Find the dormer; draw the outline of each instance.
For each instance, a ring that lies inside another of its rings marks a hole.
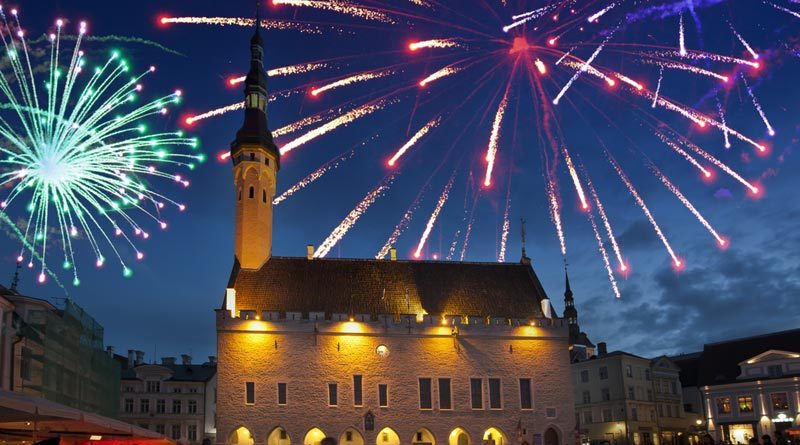
[[[783,376],[800,374],[800,353],[780,350],[769,350],[742,362],[739,365],[741,372],[737,379],[768,378],[779,378]]]

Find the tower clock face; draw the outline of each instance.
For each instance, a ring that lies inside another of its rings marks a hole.
[[[380,344],[376,349],[376,354],[382,357],[385,357],[389,355],[389,349],[386,345]]]

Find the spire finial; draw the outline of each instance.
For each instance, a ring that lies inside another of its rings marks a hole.
[[[564,259],[565,281],[565,300],[572,300],[573,296],[573,293],[571,289],[568,273],[568,263],[566,260],[566,256]]]
[[[255,3],[256,12],[255,19],[255,32],[258,33],[260,32],[261,18],[260,13],[261,11],[260,0],[256,0]]]
[[[17,261],[16,263],[15,270],[12,280],[10,290],[15,292],[17,291],[17,287],[19,283],[19,273],[21,269],[21,261]]]

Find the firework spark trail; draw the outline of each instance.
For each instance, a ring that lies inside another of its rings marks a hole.
[[[458,42],[453,39],[430,39],[432,40],[419,41],[413,42],[409,44],[409,49],[412,51],[416,51],[421,49],[434,48],[440,49],[449,48],[458,48],[463,46]]]
[[[440,196],[436,206],[427,223],[424,231],[419,241],[416,249],[414,253],[414,258],[420,258],[422,251],[433,228],[442,210],[448,199],[456,177],[456,171],[454,171],[444,189],[441,196]]]
[[[628,267],[623,259],[622,253],[617,241],[609,219],[605,211],[604,207],[592,182],[585,169],[584,170],[584,176],[591,196],[596,205],[597,211],[606,230],[606,232],[615,255],[618,262],[619,270],[623,273],[627,272]]]
[[[768,119],[759,102],[756,97],[754,92],[748,83],[743,73],[740,73],[740,76],[745,86],[749,96],[751,97],[753,104],[760,116],[765,125],[770,136],[774,136],[775,132]]]
[[[638,90],[643,90],[644,86],[640,83],[620,73],[616,73],[616,77],[621,81],[637,89]]]
[[[592,212],[588,212],[587,215],[592,227],[595,238],[598,243],[598,249],[601,255],[608,278],[616,298],[621,300],[621,296],[618,285],[611,266],[606,249]]]
[[[574,47],[572,48],[559,57],[555,63],[556,66],[560,65],[566,58],[570,56],[572,52],[575,48]]]
[[[323,63],[303,63],[299,64],[293,65],[267,70],[267,77],[277,77],[301,74],[303,74],[330,67],[329,64]],[[242,83],[246,80],[246,76],[236,76],[238,77],[232,78],[227,82],[232,86]]]
[[[159,22],[163,25],[172,24],[191,24],[221,26],[253,27],[255,23],[255,19],[249,18],[223,17],[161,17]],[[318,28],[297,22],[278,20],[262,20],[260,26],[265,29],[284,30],[296,30],[304,33],[321,34],[322,31]]]
[[[495,164],[503,118],[507,107],[509,89],[507,88],[503,98],[499,104],[493,124],[485,160],[487,164],[484,182],[484,187],[489,187],[491,184],[493,170]]]
[[[326,110],[320,113],[306,117],[295,122],[291,123],[272,131],[273,137],[281,137],[301,130],[309,126],[320,122],[335,114],[335,110]]]
[[[319,168],[305,177],[273,200],[273,205],[279,205],[279,204],[299,191],[307,187],[322,177],[329,172],[336,169],[344,162],[352,158],[356,153],[358,149],[353,149],[340,155],[324,164]],[[359,145],[362,147],[368,143],[366,141]]]
[[[395,74],[395,71],[391,70],[386,70],[384,71],[380,71],[356,74],[317,88],[313,88],[311,91],[311,96],[317,96],[324,92],[332,90],[353,84],[386,77]]]
[[[557,236],[559,240],[562,256],[566,256],[566,248],[565,237],[562,224],[557,186],[555,180],[548,176],[547,181],[546,192],[548,197],[548,201],[551,221],[552,221],[556,229]]]
[[[475,217],[475,212],[478,203],[479,193],[475,193],[466,228],[465,233],[464,240],[460,254],[460,261],[464,262],[468,248],[471,234]]]
[[[680,14],[679,23],[679,52],[681,56],[686,56],[687,52],[685,44],[685,38],[684,25],[683,14]]]
[[[596,13],[595,13],[588,17],[587,21],[590,23],[593,23],[598,21],[600,17],[601,17],[615,7],[616,7],[616,3],[612,3],[607,6],[601,10]]]
[[[74,285],[80,285],[75,260],[75,239],[80,236],[87,241],[100,266],[106,261],[100,244],[105,241],[122,266],[123,276],[132,275],[110,235],[111,228],[131,247],[137,259],[145,257],[121,226],[128,226],[138,235],[145,233],[134,217],[139,213],[155,221],[164,229],[168,226],[159,213],[167,202],[184,211],[185,207],[146,185],[144,177],[171,179],[188,186],[188,182],[182,176],[162,172],[157,166],[183,166],[193,169],[196,163],[204,160],[204,154],[172,153],[168,151],[182,146],[196,148],[196,140],[183,137],[180,132],[149,134],[143,120],[168,113],[168,107],[181,101],[181,91],[148,102],[140,106],[130,106],[142,88],[140,81],[156,68],[130,78],[130,65],[117,52],[91,72],[83,69],[87,61],[81,48],[87,25],[82,22],[73,48],[68,52],[61,47],[62,20],[56,21],[57,31],[50,35],[49,65],[44,71],[46,88],[37,90],[39,69],[34,69],[23,31],[11,34],[11,29],[20,27],[15,9],[13,27],[0,7],[0,35],[7,54],[7,71],[0,75],[0,90],[6,102],[0,105],[0,110],[9,117],[0,117],[0,136],[8,143],[0,149],[0,189],[7,189],[7,194],[0,204],[5,221],[10,221],[6,213],[29,194],[24,234],[15,229],[23,246],[17,260],[21,262],[26,251],[32,268],[34,259],[41,263],[38,281],[44,283],[48,274],[57,279],[47,264],[47,248],[53,244],[60,244],[63,256],[63,268],[72,271]],[[70,62],[63,66],[58,58],[63,53],[70,54]]]
[[[357,222],[375,201],[382,196],[391,186],[397,174],[392,174],[386,178],[376,187],[365,196],[356,206],[331,233],[323,242],[315,252],[313,258],[324,258],[330,251],[347,233]]]
[[[419,208],[423,194],[421,191],[412,204],[407,210],[385,243],[376,255],[375,259],[384,259],[386,256],[410,223],[416,210]]]
[[[576,61],[566,61],[562,63],[566,66],[579,70],[584,69],[586,73],[599,78],[603,80],[610,86],[616,85],[616,81],[610,77],[606,75],[592,66],[588,66],[584,68],[584,64],[580,62]]]
[[[732,23],[729,22],[729,25],[733,33],[751,55],[755,60],[759,59],[759,56],[744,38],[737,31],[734,27]]]
[[[308,132],[301,136],[283,145],[280,149],[280,154],[283,155],[297,148],[342,126],[346,126],[354,121],[384,108],[393,101],[382,99],[377,101],[366,104],[348,112],[325,124]]]
[[[747,65],[753,68],[760,68],[760,62],[756,62],[744,59],[728,56],[698,51],[688,51],[685,55],[677,51],[653,51],[651,52],[639,52],[639,55],[646,57],[679,57],[690,60],[710,60],[715,62],[736,64],[739,65]]]
[[[441,121],[441,117],[436,117],[419,130],[391,157],[387,163],[390,166],[394,166],[399,159],[412,147],[417,144],[419,140],[423,138],[426,134],[439,125]]]
[[[724,147],[727,149],[731,148],[727,126],[725,115],[722,104],[718,98],[716,98],[717,106],[720,118],[721,123],[723,127]]]
[[[215,109],[201,114],[188,117],[184,120],[186,124],[191,125],[198,121],[222,115],[230,112],[244,109],[245,105],[244,101]]]
[[[686,71],[695,74],[714,78],[725,82],[729,82],[729,77],[709,70],[686,64],[678,62],[668,62],[644,59],[639,62],[650,65],[657,65],[663,70],[663,68]]]
[[[656,167],[651,162],[650,167],[653,172],[661,181],[683,204],[695,217],[709,232],[716,240],[721,249],[727,247],[728,241],[717,232],[713,227],[695,207],[669,179]]]
[[[584,190],[577,172],[570,155],[566,146],[563,146],[562,150],[568,170],[577,193],[580,200],[582,209],[584,210],[588,210],[589,206]]]
[[[655,108],[657,105],[657,103],[660,92],[663,79],[663,74],[664,70],[662,65],[659,71],[659,79],[658,77],[657,87],[655,91],[651,108]]]
[[[710,178],[712,175],[711,171],[706,168],[695,159],[694,157],[668,138],[666,135],[659,131],[656,131],[656,136],[663,142],[687,160],[691,164],[699,170],[706,178]]]
[[[500,248],[498,258],[498,262],[505,262],[508,238],[510,230],[511,193],[511,176],[509,175],[508,189],[507,189],[505,206],[500,244]]]
[[[418,83],[421,87],[425,87],[428,84],[439,79],[455,74],[461,71],[463,69],[457,67],[449,66],[441,69],[428,76]]]
[[[503,32],[508,33],[512,29],[522,25],[532,20],[538,19],[546,14],[556,6],[550,5],[522,14],[513,16],[511,20],[515,20],[512,24],[507,25],[502,28]]]
[[[794,11],[784,7],[782,7],[773,3],[766,1],[763,2],[775,8],[776,9],[791,15],[797,18],[800,18],[800,13]]]
[[[571,86],[580,76],[584,71],[587,71],[593,62],[603,49],[606,43],[610,40],[613,35],[612,31],[601,44],[597,47],[593,53],[582,65],[565,85],[553,101],[553,104],[557,105],[561,98]]]
[[[388,15],[378,11],[364,7],[355,5],[344,1],[332,0],[272,0],[272,5],[285,5],[299,7],[306,7],[330,11],[368,20],[376,21],[389,24],[397,23]]]
[[[673,265],[677,268],[681,268],[683,263],[681,259],[677,256],[669,242],[647,206],[627,176],[623,171],[621,167],[607,150],[606,156],[613,168],[619,176],[638,205],[642,210],[648,220],[654,229],[657,235],[666,249],[673,262]]]
[[[687,147],[708,161],[715,165],[730,176],[735,179],[751,191],[755,195],[760,194],[760,189],[746,180],[739,174],[722,162],[692,142],[685,138],[681,137],[680,139],[683,145]]]

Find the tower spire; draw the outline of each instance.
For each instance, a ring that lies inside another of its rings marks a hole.
[[[525,227],[526,221],[524,218],[520,218],[521,228],[521,241],[522,245],[521,252],[521,262],[524,264],[531,264],[531,260],[526,253],[526,229]]]
[[[564,268],[565,270],[565,292],[564,294],[565,298],[565,302],[570,306],[574,306],[573,292],[572,292],[569,279],[568,272],[568,265],[565,260]]]
[[[10,290],[16,292],[19,282],[19,273],[20,271],[22,266],[20,261],[16,262],[15,270],[11,283]]]

